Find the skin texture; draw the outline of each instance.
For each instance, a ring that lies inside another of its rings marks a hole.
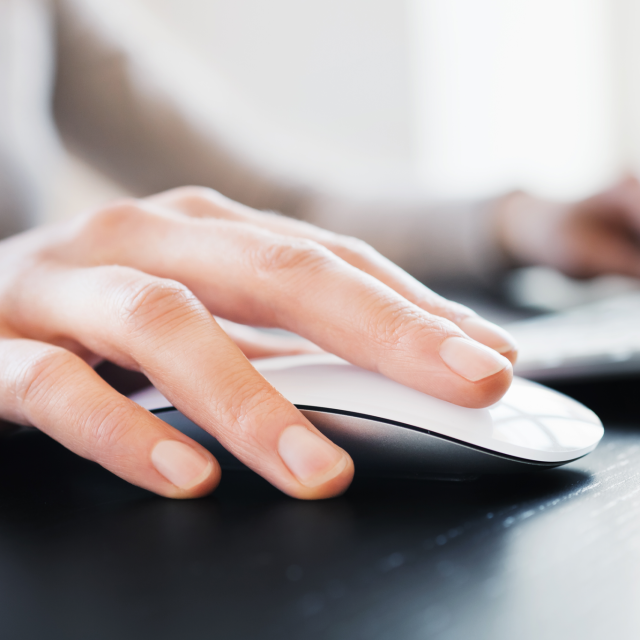
[[[145,199],[121,202],[60,225],[36,229],[0,243],[0,417],[14,423],[35,426],[80,455],[93,460],[128,481],[167,497],[198,497],[212,491],[220,480],[220,467],[208,451],[118,393],[91,368],[104,359],[146,375],[178,409],[221,441],[234,455],[288,495],[305,499],[327,498],[345,491],[355,473],[351,459],[322,435],[252,367],[247,358],[325,350],[426,393],[468,407],[486,407],[499,399],[511,384],[515,347],[509,336],[468,309],[438,296],[366,245],[275,214],[254,211],[207,189],[187,187]],[[249,326],[286,328],[301,338],[268,337]]]

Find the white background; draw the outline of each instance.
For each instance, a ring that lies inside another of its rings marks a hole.
[[[288,130],[308,157],[338,168],[347,179],[368,174],[390,178],[409,177],[435,194],[449,196],[476,196],[518,186],[557,196],[577,196],[598,188],[624,170],[640,167],[639,84],[640,0],[128,0],[136,2],[229,85],[237,97],[263,116],[266,125]],[[115,195],[120,189],[71,159],[52,207],[51,217],[65,216]]]

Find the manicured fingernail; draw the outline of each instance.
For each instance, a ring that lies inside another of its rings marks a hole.
[[[300,483],[308,487],[314,487],[324,483],[339,475],[344,469],[348,463],[348,457],[345,452],[322,439],[305,427],[296,425],[286,428],[281,434],[278,445],[278,451],[283,461]]]
[[[469,317],[458,323],[460,328],[471,338],[493,349],[501,354],[517,350],[517,346],[512,336],[506,331],[500,327],[480,317]]]
[[[152,451],[151,460],[157,471],[173,484],[182,489],[188,489],[195,486],[208,477],[213,467],[213,461],[204,457],[191,447],[179,441],[165,440],[157,444]]]
[[[450,337],[441,344],[439,353],[445,364],[455,373],[473,382],[481,380],[497,373],[511,366],[509,361],[494,350],[488,347],[468,339],[460,337]]]

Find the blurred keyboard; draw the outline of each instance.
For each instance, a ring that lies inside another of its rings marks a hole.
[[[516,339],[520,349],[515,371],[517,375],[536,380],[555,379],[576,379],[621,374],[640,373],[640,293],[632,293],[593,303],[563,312],[545,315],[504,325]]]

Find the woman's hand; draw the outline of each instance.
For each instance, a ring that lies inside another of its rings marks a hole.
[[[208,451],[111,388],[90,368],[103,358],[144,374],[181,412],[217,438],[231,453],[284,492],[299,498],[323,498],[342,493],[351,481],[354,466],[348,455],[322,435],[251,366],[240,348],[250,355],[300,352],[319,347],[424,392],[467,407],[485,407],[500,398],[510,385],[515,348],[508,334],[465,308],[439,297],[361,242],[272,214],[255,212],[204,188],[183,188],[143,200],[122,202],[58,226],[40,228],[0,243],[0,418],[41,429],[76,453],[95,461],[126,480],[167,497],[198,497],[211,491],[220,479],[220,467]],[[234,324],[218,324],[213,315],[244,325],[282,327],[310,340],[289,342],[267,337],[266,345],[249,332],[232,340],[227,333],[238,333]]]
[[[498,211],[498,233],[505,252],[518,264],[545,264],[557,268],[571,276],[583,278],[604,274],[618,274],[640,277],[640,183],[634,177],[627,177],[609,189],[587,199],[577,202],[557,202],[540,199],[524,193],[515,193],[503,199]]]

